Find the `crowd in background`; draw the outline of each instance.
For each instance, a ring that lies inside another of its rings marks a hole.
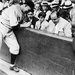
[[[10,68],[10,70],[17,72],[19,72],[20,71],[18,67],[17,67],[15,62],[16,58],[19,53],[20,46],[14,33],[14,28],[17,27],[26,27],[36,29],[37,31],[40,30],[45,31],[49,33],[55,34],[61,36],[70,37],[68,38],[75,37],[75,4],[73,3],[69,0],[50,0],[46,1],[40,0],[34,2],[31,0],[1,0],[0,3],[0,48],[1,50],[2,42],[3,41],[4,41],[8,47],[11,55]],[[75,54],[75,38],[74,38],[73,43],[73,48]]]
[[[75,12],[74,14],[75,10],[75,4],[69,0],[50,0],[46,1],[42,0],[33,0],[35,1],[31,0],[18,0],[18,2],[21,6],[22,7],[24,6],[26,11],[23,15],[23,20],[21,22],[20,27],[27,27],[36,29],[46,31],[52,33],[54,33],[60,36],[73,37],[74,37],[75,33]],[[0,13],[1,15],[3,11],[8,8],[14,4],[12,1],[13,0],[2,0],[0,3]],[[16,0],[15,0],[15,4],[16,2]]]

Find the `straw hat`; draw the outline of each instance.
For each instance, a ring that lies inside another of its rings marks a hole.
[[[59,4],[58,3],[54,3],[49,7],[54,8],[59,6]]]
[[[63,8],[64,9],[66,9],[73,8],[72,3],[70,0],[66,0],[68,1],[65,1]]]
[[[41,5],[43,6],[48,5],[49,5],[49,2],[45,1],[42,1]]]
[[[59,2],[54,1],[50,3],[50,7],[53,8],[58,7],[59,6]]]

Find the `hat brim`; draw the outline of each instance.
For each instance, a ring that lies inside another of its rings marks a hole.
[[[48,6],[48,4],[43,4],[40,6]]]
[[[73,6],[67,7],[64,6],[63,9],[66,9],[73,8]]]
[[[50,4],[48,3],[50,2],[44,1],[40,4],[43,6],[46,6]]]
[[[51,6],[49,7],[54,8],[58,7],[60,6]]]

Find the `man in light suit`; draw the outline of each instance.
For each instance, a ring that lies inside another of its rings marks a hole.
[[[49,27],[48,25],[47,31],[53,33],[57,34],[61,36],[72,37],[71,33],[72,35],[71,28],[71,24],[66,20],[59,16],[59,13],[55,11],[54,10],[51,14],[51,20],[49,22]]]

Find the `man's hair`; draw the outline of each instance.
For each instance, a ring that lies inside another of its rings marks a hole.
[[[34,2],[31,0],[25,0],[25,4],[27,4],[33,11],[34,9]]]
[[[46,15],[46,13],[42,12],[40,12],[38,16],[40,18],[41,15],[44,19]]]
[[[32,12],[33,14],[34,10],[29,9],[30,10],[26,11],[27,15],[29,12]]]

